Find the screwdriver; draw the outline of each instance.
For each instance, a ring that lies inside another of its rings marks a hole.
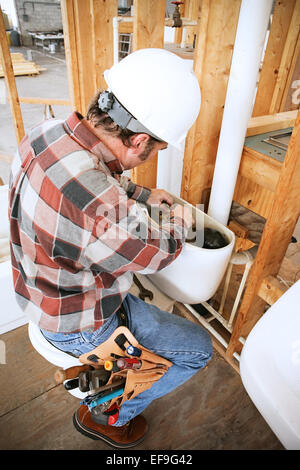
[[[117,361],[117,365],[120,370],[127,369],[138,369],[141,367],[142,363],[139,359],[133,358],[119,358]]]

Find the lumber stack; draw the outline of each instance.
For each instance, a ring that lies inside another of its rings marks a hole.
[[[47,70],[44,68],[42,68],[33,62],[31,62],[25,59],[23,54],[21,53],[11,53],[11,57],[13,68],[14,74],[15,76],[28,75],[35,75],[39,74],[41,70]],[[3,68],[0,63],[0,77],[4,77],[4,73]]]

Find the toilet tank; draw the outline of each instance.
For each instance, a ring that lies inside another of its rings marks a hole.
[[[214,295],[223,278],[232,253],[235,241],[234,233],[222,224],[213,219],[198,208],[193,206],[182,199],[171,194],[175,203],[177,203],[188,206],[192,208],[194,220],[205,228],[210,228],[215,229],[223,235],[227,241],[227,245],[221,248],[213,249],[209,249],[197,246],[190,243],[185,243],[180,254],[170,265],[155,273],[147,275],[150,280],[163,292],[170,297],[175,300],[183,303],[194,304],[206,301]]]
[[[300,279],[294,285],[274,303],[256,324],[248,336],[243,347],[240,360],[240,371],[243,384],[250,397],[257,408],[285,448],[291,450],[300,450],[300,310],[299,306],[300,300]]]

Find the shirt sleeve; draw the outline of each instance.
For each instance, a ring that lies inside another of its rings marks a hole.
[[[135,184],[126,175],[122,175],[120,178],[120,183],[121,187],[125,190],[126,193],[128,198],[133,199],[139,202],[146,203],[151,193],[151,191],[149,188]]]
[[[88,245],[85,250],[85,256],[89,268],[98,272],[107,272],[115,276],[119,276],[127,271],[148,274],[161,270],[175,260],[180,253],[187,233],[187,228],[182,218],[172,216],[159,227],[156,223],[152,222],[144,210],[133,199],[129,199],[124,189],[118,185],[112,184],[106,189],[105,194],[101,193],[101,202],[97,211],[97,216]]]

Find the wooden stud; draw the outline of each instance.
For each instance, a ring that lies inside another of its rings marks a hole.
[[[96,90],[101,89],[106,89],[107,85],[103,75],[104,71],[112,66],[114,62],[113,51],[113,26],[112,21],[114,17],[118,16],[118,0],[90,0],[91,17],[92,47],[94,70],[94,81],[95,79],[94,87]]]
[[[74,10],[74,0],[61,0],[62,24],[63,22],[64,40],[66,61],[69,90],[73,110],[81,111],[83,108],[81,101],[79,82],[79,72],[78,57],[76,45],[75,11]]]
[[[201,0],[188,0],[188,2],[185,0],[184,9],[184,17],[189,19],[192,20],[198,21],[199,17],[199,14],[201,6]],[[189,27],[187,28],[186,41],[187,44],[192,45],[194,40],[194,36],[197,32],[197,28],[196,26],[194,27]]]
[[[21,97],[20,96],[19,101],[23,103],[36,104],[56,105],[69,106],[72,104],[69,100],[57,99],[49,98],[29,97]]]
[[[117,15],[117,0],[62,0],[62,14],[65,42],[67,67],[72,107],[85,115],[89,103],[97,89],[107,88],[103,75],[104,70],[113,66],[113,35],[112,18]]]
[[[283,285],[278,279],[273,276],[268,276],[267,278],[263,279],[263,280],[258,291],[258,295],[266,302],[270,305],[272,305],[289,289]]]
[[[152,47],[163,48],[164,44],[164,29],[165,7],[165,0],[134,0],[134,11],[133,36],[132,47],[133,51],[144,48]]]
[[[299,157],[300,151],[300,111],[298,111],[295,125],[281,170],[269,216],[266,222],[256,257],[250,273],[247,285],[229,344],[226,353],[227,357],[232,357],[234,352],[240,349],[239,339],[241,336],[246,337],[259,319],[263,312],[265,301],[261,299],[258,295],[263,280],[269,276],[276,276],[279,270],[289,244],[300,213],[300,161]]]
[[[165,0],[134,0],[134,12],[135,12],[133,28],[133,36],[132,47],[133,51],[139,49],[152,47],[157,48],[163,48],[164,44],[164,29],[165,7]],[[131,179],[137,184],[151,188],[156,188],[157,170],[157,155],[150,160],[135,168],[131,172]]]
[[[0,6],[0,53],[3,70],[4,70],[6,86],[8,91],[10,104],[12,115],[16,138],[19,144],[25,134],[24,127],[20,105],[19,101],[17,88],[12,64],[10,52],[6,34],[3,15]]]
[[[79,84],[81,99],[81,108],[79,111],[84,115],[86,114],[86,110],[91,99],[95,93],[96,89],[95,84],[95,65],[93,61],[93,51],[91,30],[92,26],[90,10],[90,0],[74,0],[76,43],[78,60]]]
[[[270,112],[271,105],[276,85],[282,57],[295,5],[295,0],[281,0],[276,2],[269,36],[260,76],[257,93],[252,115],[257,116],[272,114],[277,111]]]
[[[233,51],[241,1],[237,0],[228,1],[224,0],[202,0],[199,25],[197,36],[197,42],[194,57],[194,69],[199,81],[202,95],[202,100],[200,112],[196,122],[187,135],[182,177],[181,197],[191,203],[196,204],[201,202],[202,194],[211,184],[223,114]]]

